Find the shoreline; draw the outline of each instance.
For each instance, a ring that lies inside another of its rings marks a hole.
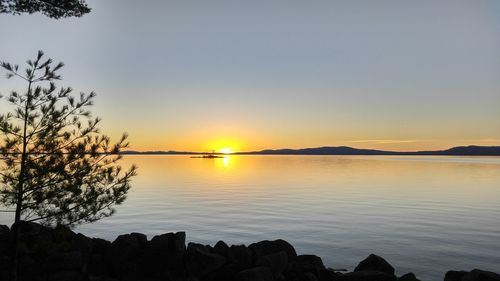
[[[246,245],[228,245],[221,240],[212,246],[195,243],[186,243],[186,234],[182,232],[160,234],[148,240],[146,235],[137,232],[119,235],[113,242],[98,238],[90,238],[80,233],[76,233],[66,227],[49,228],[35,223],[21,222],[20,280],[61,281],[65,280],[122,281],[144,280],[149,281],[171,280],[210,281],[276,281],[419,281],[420,279],[411,272],[396,277],[394,267],[382,257],[371,254],[357,265],[351,273],[341,269],[333,269],[325,266],[321,258],[315,255],[298,255],[292,245],[286,241],[280,239],[272,241],[266,240]],[[467,271],[452,269],[443,276],[444,281],[500,281],[500,274],[477,269]],[[0,280],[9,280],[11,244],[12,233],[9,227],[2,225],[0,229]]]

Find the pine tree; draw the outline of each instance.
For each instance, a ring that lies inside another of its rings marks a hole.
[[[90,12],[91,9],[86,5],[85,1],[79,0],[0,0],[0,13],[7,13],[16,14],[27,13],[31,14],[36,12],[40,12],[48,17],[58,19],[64,17],[80,17]]]
[[[25,72],[20,72],[18,65],[2,62],[0,66],[7,71],[7,78],[17,77],[26,83],[26,90],[21,93],[13,91],[6,97],[12,108],[12,112],[0,114],[0,131],[4,137],[0,144],[1,163],[0,168],[0,203],[7,207],[15,210],[14,226],[19,225],[20,220],[41,223],[47,225],[62,225],[73,226],[80,223],[93,222],[114,213],[114,205],[123,203],[130,188],[131,179],[136,173],[135,165],[124,171],[117,163],[121,158],[120,151],[128,145],[126,133],[117,143],[112,144],[109,137],[102,135],[98,127],[101,119],[92,117],[89,108],[93,103],[95,93],[86,94],[82,93],[76,98],[71,88],[57,88],[54,82],[62,78],[57,72],[63,67],[63,63],[53,64],[52,59],[43,59],[43,52],[39,51],[35,60],[28,60]],[[14,227],[14,268],[17,269],[17,252],[19,236],[19,227]]]

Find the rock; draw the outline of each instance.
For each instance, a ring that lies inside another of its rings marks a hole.
[[[110,262],[113,274],[121,280],[128,281],[136,280],[140,279],[140,275],[139,271],[138,260],[140,260],[141,252],[141,243],[134,235],[128,234],[118,236],[116,240],[112,242],[108,253],[107,258]]]
[[[335,272],[333,269],[329,268],[327,269],[323,269],[319,270],[319,274],[320,278],[318,278],[322,281],[334,281],[337,277],[341,275],[341,273]]]
[[[398,278],[398,281],[419,281],[421,280],[417,279],[414,273],[410,272],[410,273],[405,274]]]
[[[29,254],[33,252],[44,252],[49,251],[53,249],[53,243],[52,232],[50,228],[43,226],[33,222],[20,221],[18,224],[14,223],[11,228],[13,232],[18,226],[20,232],[19,241],[19,250],[20,254]]]
[[[242,271],[237,274],[237,280],[242,281],[273,281],[274,279],[272,273],[270,269],[266,267],[254,267],[256,268],[247,269]]]
[[[117,239],[111,243],[110,252],[111,258],[116,258],[121,260],[132,259],[137,256],[141,249],[140,242],[136,237],[130,234],[125,234],[117,237]]]
[[[8,256],[0,256],[0,270],[4,270],[6,271],[10,270],[11,262],[11,258]]]
[[[343,274],[338,276],[335,280],[336,281],[397,281],[397,280],[396,276],[384,272],[376,271],[362,270],[364,271],[357,271]]]
[[[5,254],[8,252],[9,252],[11,244],[11,234],[12,234],[8,226],[4,225],[0,225],[0,255]]]
[[[379,256],[372,254],[370,254],[367,258],[360,262],[356,268],[355,267],[354,271],[378,271],[393,275],[395,271],[394,269],[386,260]]]
[[[48,232],[50,229],[39,224],[32,222],[20,221],[19,223],[15,223],[11,226],[11,230],[14,231],[19,225],[20,229],[20,233],[26,235],[30,235],[32,236],[37,235],[43,232]]]
[[[294,261],[292,264],[293,269],[297,271],[315,271],[325,269],[325,267],[323,263],[321,258],[315,255],[299,255]]]
[[[106,274],[107,273],[106,262],[102,254],[93,254],[89,257],[88,266],[88,271],[90,275],[97,276],[101,276]]]
[[[93,253],[104,255],[109,251],[111,244],[112,243],[108,241],[103,239],[97,238],[91,238],[92,250]]]
[[[168,233],[155,236],[147,243],[143,260],[141,262],[142,271],[146,273],[147,276],[164,279],[173,279],[172,275],[178,276],[181,275],[184,270],[184,259],[186,251],[185,240],[185,232],[179,232],[177,233]]]
[[[3,242],[9,242],[11,238],[11,231],[9,227],[5,225],[0,225],[0,241]]]
[[[273,274],[275,276],[279,276],[284,272],[288,265],[288,258],[287,254],[283,251],[263,256],[259,258],[256,262],[256,266],[264,266],[269,268]]]
[[[62,271],[49,275],[47,281],[82,281],[84,280],[83,276],[80,272],[74,271]]]
[[[237,273],[240,271],[237,265],[233,263],[227,263],[217,270],[214,280],[221,281],[234,281],[236,278]]]
[[[130,234],[135,237],[138,242],[140,247],[143,248],[145,248],[148,241],[147,240],[147,236],[145,234],[133,232]]]
[[[25,255],[24,255],[19,258],[19,270],[18,272],[19,276],[19,280],[27,280],[32,281],[39,280],[43,280],[43,273],[44,273],[40,265],[36,260],[29,256]]]
[[[465,271],[449,271],[445,274],[444,281],[461,281],[463,276],[464,276],[469,272]]]
[[[249,247],[252,250],[255,260],[263,256],[283,251],[287,254],[289,261],[293,261],[297,255],[295,250],[291,244],[281,239],[272,241],[266,240],[251,244]]]
[[[229,260],[234,263],[238,266],[239,270],[242,270],[247,269],[252,267],[252,252],[249,248],[244,245],[232,245],[229,250]]]
[[[83,255],[87,255],[91,253],[93,248],[93,240],[80,233],[79,233],[75,235],[73,243],[73,249],[82,252]]]
[[[214,272],[225,264],[226,258],[218,254],[212,253],[204,246],[200,244],[193,243],[189,243],[187,248],[186,259],[186,268],[189,274],[195,277],[202,277]]]
[[[291,268],[290,272],[293,272],[295,277],[296,275],[299,280],[307,280],[311,279],[310,274],[314,275],[314,278],[321,280],[333,280],[337,276],[333,270],[327,270],[324,265],[321,258],[317,256],[313,255],[299,255],[291,264]],[[306,277],[306,273],[311,273],[309,274]],[[288,274],[287,276],[288,277],[292,275]]]
[[[47,259],[45,268],[51,272],[62,271],[80,271],[83,264],[83,260],[82,253],[78,251],[74,251],[72,252],[62,253],[58,253],[50,255]]]
[[[477,269],[474,269],[462,277],[461,281],[500,281],[500,275],[496,273]]]
[[[149,252],[152,252],[156,254],[166,262],[169,267],[175,267],[182,266],[184,256],[186,251],[185,238],[186,237],[184,232],[178,232],[176,233],[168,233],[156,236],[155,235],[148,245]]]
[[[76,235],[69,227],[60,225],[58,226],[57,226],[51,231],[52,233],[53,239],[56,241],[70,241],[74,239]]]
[[[313,273],[309,272],[305,272],[302,279],[305,281],[318,281],[318,279]]]
[[[10,276],[11,276],[10,270],[0,270],[0,280],[4,281],[8,281],[10,280]]]
[[[213,250],[214,250],[215,253],[225,257],[227,258],[229,255],[229,246],[223,241],[218,241],[215,245]]]

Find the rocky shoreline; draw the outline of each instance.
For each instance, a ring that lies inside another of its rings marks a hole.
[[[292,245],[284,240],[262,241],[247,245],[228,245],[221,240],[213,246],[191,243],[186,246],[184,232],[170,233],[155,236],[149,241],[145,234],[135,233],[120,235],[112,242],[97,238],[91,238],[64,227],[50,228],[34,223],[23,222],[19,226],[21,231],[20,266],[19,280],[34,281],[148,281],[170,280],[175,281],[185,280],[196,281],[281,281],[287,280],[296,281],[415,281],[420,279],[412,273],[396,276],[394,268],[382,257],[372,254],[358,264],[352,273],[325,267],[320,257],[313,255],[298,255]],[[8,227],[0,224],[0,280],[9,280],[12,248],[12,230]],[[448,271],[444,277],[444,281],[500,281],[500,274],[475,269],[471,271]]]

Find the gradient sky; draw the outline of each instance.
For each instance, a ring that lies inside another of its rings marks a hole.
[[[95,90],[98,94],[93,112],[104,119],[102,130],[114,138],[124,131],[129,132],[133,150],[207,150],[231,147],[236,150],[254,150],[266,148],[291,148],[333,145],[399,150],[438,149],[467,144],[500,145],[500,1],[495,0],[335,1],[234,1],[171,1],[93,0],[87,2],[92,9],[91,13],[81,18],[53,20],[40,15],[0,15],[0,60],[21,64],[40,49],[57,61],[65,61],[60,85],[71,86],[79,91]],[[12,89],[19,89],[19,83],[0,77],[0,92],[6,94]],[[8,108],[3,100],[0,111]]]

